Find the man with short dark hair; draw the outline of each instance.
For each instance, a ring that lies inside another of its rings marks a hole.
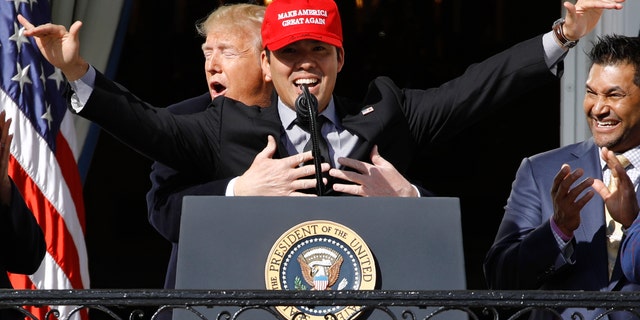
[[[525,158],[518,169],[505,209],[504,216],[493,245],[487,255],[484,266],[485,275],[490,289],[518,290],[640,291],[633,262],[624,262],[626,256],[632,260],[636,251],[639,201],[636,192],[640,175],[640,43],[638,39],[621,36],[602,36],[595,44],[589,55],[591,62],[583,105],[586,119],[593,135],[588,140]],[[566,308],[556,310],[565,318],[570,318],[575,311],[581,313],[585,319],[593,319],[605,312],[605,308],[589,309]],[[635,235],[625,242],[630,251],[622,254],[624,274],[618,252],[626,227]],[[610,319],[637,319],[637,308],[635,314],[627,311],[607,313]],[[555,319],[556,315],[547,310],[534,310],[534,319]],[[601,197],[594,197],[596,191]]]

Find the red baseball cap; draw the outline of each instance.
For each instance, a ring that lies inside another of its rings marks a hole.
[[[321,41],[338,47],[342,47],[342,30],[339,12],[334,0],[274,0],[266,9],[261,32],[262,36],[263,46],[269,50],[274,51],[299,40],[310,39]]]

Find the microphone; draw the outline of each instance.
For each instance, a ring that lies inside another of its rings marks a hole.
[[[316,106],[317,106],[317,101],[315,96],[311,95],[308,89],[307,85],[303,84],[301,87],[303,92],[299,95],[295,102],[296,113],[297,115],[297,124],[301,127],[306,131],[310,132],[310,124],[312,116],[315,110],[317,114],[317,108],[313,111],[314,101]]]
[[[321,165],[322,159],[320,149],[319,150],[320,129],[317,122],[318,108],[318,102],[316,97],[310,93],[307,84],[301,84],[302,92],[295,101],[295,106],[297,117],[298,125],[309,132],[310,132],[311,137],[313,161],[315,169],[316,187],[316,194],[319,196],[323,195],[325,187],[323,183],[321,171]]]

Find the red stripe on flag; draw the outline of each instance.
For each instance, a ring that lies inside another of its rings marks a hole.
[[[83,289],[82,279],[77,250],[72,240],[73,238],[66,226],[64,220],[50,202],[46,198],[39,188],[18,163],[12,155],[9,162],[9,174],[22,194],[27,205],[32,211],[44,233],[47,246],[47,250],[66,275],[74,289]]]
[[[65,182],[69,190],[76,209],[76,213],[80,224],[82,227],[82,235],[86,234],[85,213],[81,180],[76,161],[66,139],[64,138],[62,134],[58,134],[56,138],[56,149],[55,156],[60,167]]]
[[[16,274],[8,273],[8,275],[13,287],[18,288],[30,290],[36,290],[38,289],[32,282],[30,278],[26,275],[20,274]],[[39,319],[45,319],[46,313],[51,309],[47,306],[45,307],[29,306],[23,306],[23,308],[31,313]]]
[[[37,290],[38,288],[36,287],[28,276],[21,274],[16,274],[8,273],[9,278],[13,286],[18,288],[30,290]],[[47,317],[47,313],[51,310],[50,306],[32,306],[26,305],[22,307],[32,314],[38,319],[54,319],[54,317]],[[79,314],[81,319],[88,319],[88,310],[81,310]],[[28,320],[32,318],[26,317],[24,318]]]
[[[11,282],[14,287],[17,287],[30,290],[35,290],[37,289],[29,277],[25,275],[19,274],[8,273]]]

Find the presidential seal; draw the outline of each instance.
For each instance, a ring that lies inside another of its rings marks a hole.
[[[352,230],[340,224],[331,221],[317,220],[302,223],[293,227],[285,232],[272,247],[267,260],[265,270],[265,280],[267,289],[276,290],[373,290],[376,282],[376,268],[374,258],[366,243]],[[338,306],[316,307],[300,307],[280,306],[275,308],[287,319],[301,319],[324,320],[326,314],[332,314],[338,319],[347,319],[360,312],[362,307],[354,306],[344,307]]]

